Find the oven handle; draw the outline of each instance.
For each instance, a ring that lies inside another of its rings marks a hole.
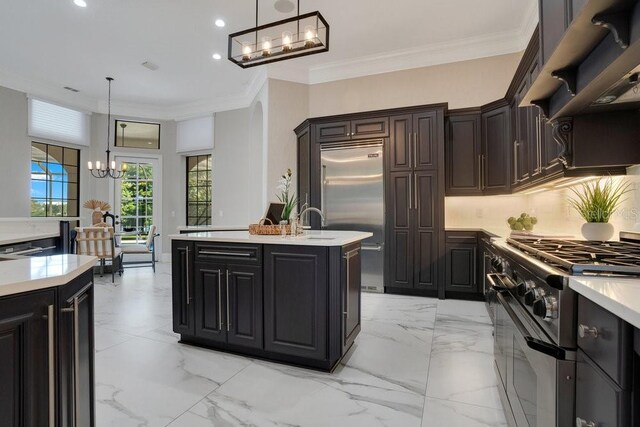
[[[566,360],[566,351],[562,348],[533,337],[529,333],[519,319],[502,294],[498,292],[497,296],[498,300],[505,309],[519,332],[524,338],[529,348],[533,350],[552,357],[558,360]]]
[[[504,280],[509,278],[505,275],[496,273],[487,273],[486,277],[490,284],[491,289],[498,293],[505,292],[509,291],[510,287],[506,286]]]

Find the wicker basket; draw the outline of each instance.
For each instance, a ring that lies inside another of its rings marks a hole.
[[[269,224],[265,224],[265,219],[263,219],[257,224],[249,224],[249,233],[252,235],[281,235],[280,225]],[[289,235],[291,234],[291,225],[287,224],[285,227],[286,234]],[[266,221],[272,222],[267,219]]]

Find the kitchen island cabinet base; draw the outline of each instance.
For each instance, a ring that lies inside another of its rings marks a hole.
[[[361,329],[361,284],[360,241],[333,246],[287,244],[286,240],[274,239],[274,244],[247,244],[225,243],[223,248],[214,238],[210,241],[189,241],[187,236],[173,241],[173,285],[174,331],[180,335],[180,342],[227,352],[331,372],[352,346]]]

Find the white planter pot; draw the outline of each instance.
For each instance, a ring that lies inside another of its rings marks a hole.
[[[609,240],[613,237],[614,233],[614,228],[612,224],[608,223],[585,223],[582,225],[581,232],[585,239],[591,241],[605,241]]]

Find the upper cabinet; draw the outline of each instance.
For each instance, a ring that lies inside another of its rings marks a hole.
[[[315,126],[316,142],[324,143],[329,142],[338,142],[356,139],[383,138],[389,136],[389,121],[388,117],[381,117],[379,118],[367,118],[332,122],[328,123],[320,123]]]
[[[482,165],[481,140],[481,114],[480,109],[473,111],[451,112],[447,119],[446,130],[445,150],[446,168],[446,194],[450,196],[461,195],[482,195],[481,181]]]
[[[510,192],[510,126],[511,122],[510,117],[510,109],[505,100],[483,107],[482,118],[482,142],[481,183],[483,194],[504,194]]]
[[[548,62],[559,43],[568,26],[568,13],[571,8],[571,0],[539,0],[539,10],[541,49],[541,56],[543,64]]]
[[[390,137],[391,152],[390,157],[390,170],[394,171],[411,170],[433,170],[437,168],[437,139],[436,112],[428,112],[391,116],[390,121],[391,132]]]

